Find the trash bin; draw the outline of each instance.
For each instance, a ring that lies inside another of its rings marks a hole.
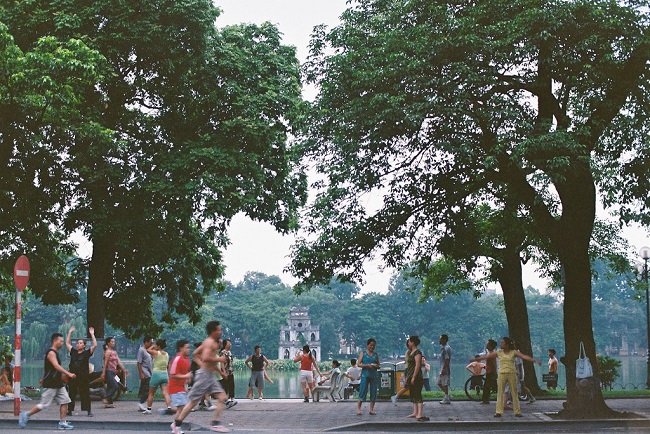
[[[402,388],[404,387],[405,379],[405,373],[406,365],[407,364],[401,363],[396,366],[396,393]],[[410,392],[411,391],[407,390],[400,396],[410,396]]]
[[[389,398],[396,393],[395,370],[394,365],[389,367],[384,367],[379,370],[379,392],[378,394],[379,398]]]

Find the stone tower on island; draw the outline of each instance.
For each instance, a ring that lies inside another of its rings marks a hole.
[[[282,326],[280,332],[280,343],[278,351],[278,359],[293,359],[297,352],[302,351],[303,345],[307,344],[316,360],[320,362],[321,358],[320,326],[311,324],[311,320],[309,314],[309,307],[297,306],[290,309],[288,325]]]

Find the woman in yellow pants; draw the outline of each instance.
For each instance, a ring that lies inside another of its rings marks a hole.
[[[524,360],[530,361],[536,363],[541,366],[541,361],[535,359],[516,350],[514,341],[508,337],[503,337],[500,342],[500,349],[482,356],[471,358],[469,362],[498,358],[500,363],[497,381],[498,391],[495,417],[501,417],[504,409],[504,395],[506,384],[510,384],[510,390],[516,391],[512,395],[513,408],[516,417],[522,417],[519,400],[516,392],[517,388],[517,383],[515,363],[515,358],[519,357]]]

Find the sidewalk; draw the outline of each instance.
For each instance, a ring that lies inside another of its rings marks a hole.
[[[378,401],[375,408],[376,415],[368,415],[368,404],[364,403],[362,416],[356,416],[356,401],[333,403],[327,401],[305,403],[300,399],[239,400],[236,406],[223,412],[223,422],[234,432],[288,432],[297,433],[334,432],[416,432],[420,431],[457,432],[485,431],[574,432],[598,432],[609,431],[650,432],[650,399],[637,398],[633,399],[609,399],[607,404],[615,410],[636,413],[640,418],[596,421],[576,421],[556,420],[548,414],[562,409],[562,400],[539,400],[532,404],[522,403],[523,418],[515,418],[513,411],[506,411],[501,419],[493,418],[496,404],[484,405],[470,401],[453,401],[451,405],[442,405],[435,401],[425,401],[424,414],[430,418],[430,422],[418,422],[404,417],[411,413],[412,405],[407,401],[400,401],[396,407],[389,401]],[[162,406],[160,401],[154,402],[154,415],[142,415],[137,410],[137,401],[116,401],[116,408],[106,410],[101,403],[94,401],[93,406],[94,417],[88,418],[83,411],[67,419],[75,426],[74,432],[135,432],[139,431],[170,432],[169,425],[173,421],[173,416],[159,416],[155,410]],[[54,405],[32,417],[28,424],[28,429],[37,431],[55,431],[58,418],[58,409]],[[20,432],[17,419],[13,414],[13,401],[0,402],[0,433]],[[183,425],[185,432],[207,432],[213,412],[198,411],[190,414]],[[38,400],[21,402],[21,410],[29,410]]]

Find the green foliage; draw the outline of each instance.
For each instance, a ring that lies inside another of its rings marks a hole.
[[[618,368],[621,366],[621,361],[612,358],[608,356],[597,355],[598,362],[599,376],[601,383],[603,389],[607,389],[611,390],[614,382],[619,376]]]
[[[301,154],[319,173],[314,200],[304,214],[305,237],[299,240],[293,252],[292,270],[307,286],[337,276],[353,281],[363,279],[363,261],[372,256],[397,269],[417,264],[422,278],[430,268],[432,293],[444,289],[445,280],[455,281],[453,270],[465,270],[467,279],[475,278],[473,265],[488,257],[488,277],[511,278],[519,273],[489,248],[522,252],[525,259],[551,257],[551,270],[558,270],[555,257],[565,275],[563,285],[564,325],[567,357],[574,358],[580,341],[584,341],[591,357],[595,356],[591,311],[584,309],[591,301],[590,245],[593,235],[598,191],[605,192],[601,200],[624,220],[648,221],[650,179],[646,177],[650,102],[647,76],[650,47],[646,38],[649,26],[647,2],[575,1],[459,1],[450,6],[448,2],[416,0],[358,0],[341,16],[341,24],[332,29],[317,28],[312,37],[310,57],[305,67],[307,79],[319,89],[302,136]],[[567,413],[580,413],[583,418],[603,406],[601,394],[589,400],[580,399],[571,381]],[[457,262],[441,274],[440,257]],[[523,317],[523,304],[519,302],[514,317]]]
[[[26,253],[31,265],[30,288],[47,303],[67,303],[75,300],[74,290],[78,280],[66,263],[73,251],[73,247],[62,230],[63,212],[73,200],[69,193],[73,183],[69,162],[70,145],[93,123],[87,119],[93,111],[94,100],[88,97],[97,81],[102,79],[105,68],[105,58],[78,39],[40,35],[28,46],[22,46],[15,41],[16,35],[9,14],[3,14],[0,24],[0,119],[0,247],[0,291],[13,293],[12,270],[17,257]],[[8,299],[4,294],[0,299],[3,313],[8,310]],[[1,3],[0,10],[5,11]]]
[[[282,45],[280,31],[270,23],[215,28],[219,10],[208,0],[158,0],[142,4],[110,0],[104,2],[58,1],[0,1],[4,25],[0,28],[4,50],[0,60],[8,58],[9,84],[24,85],[11,92],[0,92],[0,138],[12,146],[3,145],[0,166],[28,156],[35,160],[28,165],[16,164],[15,172],[0,170],[0,211],[3,223],[17,220],[16,208],[34,219],[27,231],[8,233],[0,226],[0,245],[8,260],[18,252],[29,252],[34,267],[49,277],[47,288],[35,272],[33,282],[36,293],[49,303],[73,301],[73,296],[65,292],[82,278],[88,291],[88,320],[103,336],[105,319],[131,337],[160,332],[183,318],[197,324],[206,295],[223,290],[222,248],[227,244],[226,229],[231,217],[240,212],[271,223],[282,232],[295,229],[296,210],[305,200],[305,177],[292,166],[293,156],[286,142],[301,110],[299,67],[294,48]],[[66,275],[48,265],[72,250],[63,240],[76,230],[92,241],[93,255]],[[42,107],[48,109],[22,127],[3,113],[18,117]],[[167,305],[161,316],[152,309],[160,299]],[[23,141],[36,151],[41,143],[45,152],[22,152]],[[33,245],[54,257],[41,260]],[[24,110],[14,101],[4,102],[5,95],[16,95]],[[7,277],[2,273],[0,283],[4,289]],[[19,140],[23,132],[31,141]]]
[[[292,288],[282,283],[277,276],[267,276],[261,273],[248,273],[242,282],[231,286],[224,292],[208,296],[205,304],[200,310],[201,321],[195,325],[183,317],[174,328],[167,328],[157,336],[165,338],[171,347],[178,339],[187,339],[193,343],[205,339],[205,322],[215,319],[222,323],[224,338],[231,338],[239,369],[244,369],[243,362],[253,351],[254,346],[259,344],[275,370],[295,370],[298,366],[291,360],[276,360],[280,327],[287,324],[290,307],[298,305],[309,306],[312,323],[320,326],[323,366],[327,371],[330,355],[345,364],[351,358],[356,358],[370,336],[376,338],[381,360],[404,355],[406,336],[417,335],[421,338],[420,348],[429,359],[440,351],[437,338],[443,333],[449,334],[454,360],[463,360],[482,350],[487,340],[508,336],[502,295],[487,292],[477,299],[467,292],[437,300],[418,301],[422,283],[411,277],[394,275],[388,294],[371,293],[347,300],[338,299],[336,290],[317,288],[298,296]],[[594,332],[598,339],[598,352],[603,354],[621,346],[624,338],[631,348],[645,344],[643,305],[630,297],[631,288],[618,287],[620,280],[609,275],[605,266],[599,266],[601,279],[596,283],[593,314]],[[86,307],[83,290],[80,301],[74,305],[46,306],[27,292],[23,306],[23,357],[28,360],[39,359],[50,344],[49,337],[55,330],[65,334],[73,324],[79,330],[85,330],[83,314]],[[525,291],[530,323],[530,331],[533,356],[544,359],[548,348],[555,348],[560,356],[564,353],[561,301],[552,294],[544,294],[529,286]],[[153,309],[157,317],[163,315],[167,304],[159,298],[154,301]],[[339,354],[341,337],[353,352],[347,356]],[[0,328],[0,335],[13,336],[13,323]],[[118,335],[120,331],[109,328],[106,335]],[[624,310],[627,314],[612,314]]]

